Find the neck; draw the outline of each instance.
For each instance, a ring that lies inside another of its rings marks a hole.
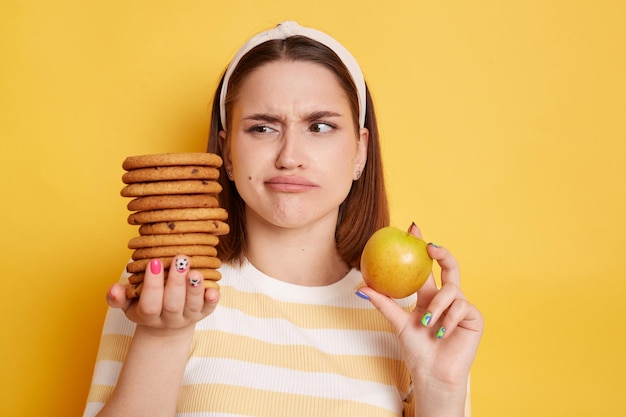
[[[247,231],[247,240],[246,257],[255,267],[264,273],[276,279],[294,284],[306,286],[320,286],[333,284],[345,276],[351,270],[338,253],[334,235],[335,231],[336,219],[298,228],[284,228],[275,226],[259,219],[248,216],[246,225]]]

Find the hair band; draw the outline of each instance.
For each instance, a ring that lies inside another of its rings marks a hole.
[[[220,95],[220,117],[222,125],[225,129],[226,123],[226,118],[225,103],[229,81],[233,73],[239,62],[244,55],[255,47],[269,40],[284,39],[289,37],[298,35],[306,37],[319,42],[331,49],[340,59],[346,67],[350,74],[356,86],[357,90],[359,109],[359,123],[360,127],[364,127],[365,123],[366,103],[366,90],[364,78],[362,72],[358,63],[351,53],[336,40],[330,36],[320,31],[314,29],[303,27],[293,21],[286,21],[278,25],[274,28],[260,33],[253,37],[240,48],[230,63],[225,73]]]

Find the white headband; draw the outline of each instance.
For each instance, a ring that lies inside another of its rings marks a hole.
[[[220,97],[220,116],[223,128],[226,128],[226,119],[225,102],[229,80],[242,57],[253,48],[269,40],[284,39],[297,35],[303,36],[319,42],[326,46],[336,53],[348,70],[357,88],[359,109],[359,123],[360,127],[364,127],[365,123],[366,101],[366,91],[364,78],[362,72],[358,63],[349,51],[333,38],[325,33],[309,28],[303,27],[292,21],[287,21],[278,25],[273,29],[259,33],[242,46],[236,54],[229,65],[224,76]]]

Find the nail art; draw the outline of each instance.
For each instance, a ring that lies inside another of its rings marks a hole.
[[[370,300],[370,297],[364,293],[359,290],[358,290],[354,293],[361,298],[362,298],[366,300]]]
[[[175,262],[175,267],[178,272],[182,272],[181,273],[186,271],[189,265],[189,260],[185,258],[177,258]]]
[[[427,244],[431,245],[436,248],[440,248],[440,244],[439,246],[438,244],[434,242],[430,242]]]
[[[432,313],[428,312],[422,317],[421,321],[420,321],[423,326],[428,326],[431,321],[432,317]]]
[[[160,273],[162,268],[162,263],[160,259],[154,259],[150,261],[150,269],[151,273],[155,275]]]
[[[441,326],[443,327],[440,327],[436,335],[437,339],[441,339],[444,335],[445,331],[445,327]]]
[[[189,280],[192,287],[196,287],[200,285],[201,281],[197,276],[193,275],[189,277]]]

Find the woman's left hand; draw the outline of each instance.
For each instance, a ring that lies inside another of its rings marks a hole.
[[[413,377],[416,393],[421,388],[416,386],[422,382],[438,390],[465,391],[470,368],[474,360],[484,327],[484,320],[478,309],[467,300],[460,287],[460,275],[458,263],[451,253],[446,249],[430,243],[427,248],[429,254],[441,266],[441,288],[438,289],[432,274],[424,285],[418,292],[418,298],[415,309],[411,312],[405,311],[393,300],[367,287],[360,288],[360,292],[368,296],[371,302],[392,325],[398,337],[405,361]],[[421,239],[421,232],[413,224],[409,232]]]

